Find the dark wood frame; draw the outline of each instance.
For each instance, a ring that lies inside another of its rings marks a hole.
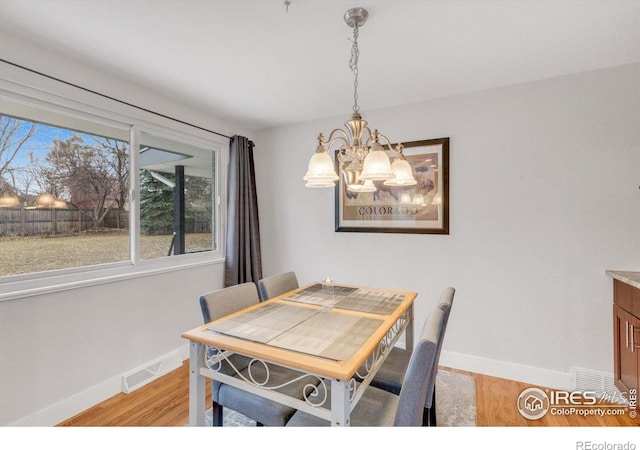
[[[372,226],[348,226],[340,225],[340,196],[344,194],[342,192],[343,184],[343,175],[339,169],[339,163],[336,156],[336,171],[340,177],[335,188],[335,232],[359,232],[392,233],[429,234],[449,234],[449,137],[403,143],[405,148],[409,148],[441,145],[441,153],[442,165],[439,169],[443,182],[442,187],[442,223],[440,227],[428,228],[430,227],[417,227],[413,228],[407,227],[398,227],[388,226],[384,227]]]

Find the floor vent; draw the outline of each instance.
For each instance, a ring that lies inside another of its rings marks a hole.
[[[572,391],[595,391],[599,398],[603,398],[616,403],[624,402],[624,398],[616,387],[614,381],[613,374],[581,368],[575,367],[571,367],[572,381]]]
[[[122,377],[122,392],[128,394],[167,373],[181,366],[182,362],[179,351],[175,351],[150,362],[145,365],[126,373]]]

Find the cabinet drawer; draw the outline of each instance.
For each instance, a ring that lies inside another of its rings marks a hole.
[[[636,288],[635,287],[618,280],[614,280],[614,303],[623,309],[631,313],[637,317],[640,317],[640,289]]]

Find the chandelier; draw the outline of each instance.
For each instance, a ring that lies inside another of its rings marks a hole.
[[[364,25],[368,17],[368,11],[363,8],[352,8],[345,13],[344,19],[348,26],[353,28],[353,41],[349,66],[354,76],[354,98],[353,113],[349,121],[345,123],[348,132],[336,127],[326,140],[321,132],[318,138],[318,148],[310,160],[307,173],[303,178],[309,188],[335,187],[335,181],[339,179],[328,151],[337,151],[337,160],[340,170],[344,177],[347,190],[354,192],[372,192],[377,190],[374,181],[383,181],[386,186],[409,186],[417,184],[411,168],[404,156],[402,143],[394,147],[387,138],[376,129],[372,132],[359,112],[358,97],[358,65],[359,53],[358,42],[359,28]],[[396,155],[392,164],[387,152]]]

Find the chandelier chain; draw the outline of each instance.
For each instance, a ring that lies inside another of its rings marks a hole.
[[[354,99],[353,112],[359,112],[358,97],[358,65],[359,53],[358,42],[359,28],[356,24],[353,31],[353,43],[351,51],[351,57],[349,63],[349,67],[352,71],[354,75]]]

